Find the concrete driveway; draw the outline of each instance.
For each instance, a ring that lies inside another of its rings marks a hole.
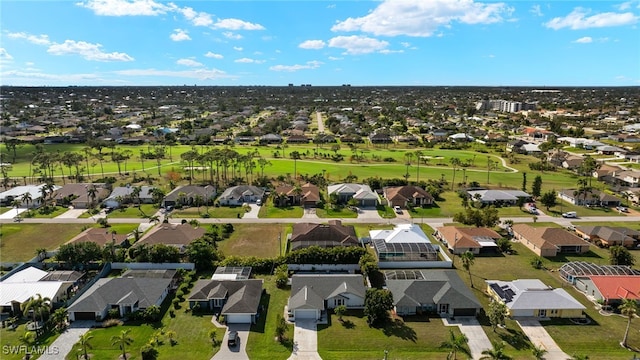
[[[475,317],[457,317],[454,319],[444,317],[442,319],[445,326],[458,326],[460,330],[468,339],[468,345],[473,359],[479,359],[483,356],[482,351],[493,348],[493,346],[483,329]]]
[[[547,352],[544,357],[547,360],[565,360],[571,358],[570,356],[563,352],[537,319],[533,318],[529,318],[525,319],[518,319],[516,321],[527,336],[533,345],[540,347],[548,351]]]
[[[80,336],[89,331],[92,325],[96,325],[94,321],[75,321],[48,347],[49,349],[48,353],[43,354],[39,359],[44,360],[55,360],[64,359],[69,352],[71,351],[74,344],[79,340]]]
[[[261,207],[255,204],[249,204],[250,208],[251,206],[251,211],[244,213],[243,217],[241,218],[246,219],[257,219],[260,208]]]
[[[302,320],[298,319],[295,323],[294,338],[293,351],[288,360],[322,360],[317,351],[317,326],[315,320]]]
[[[77,218],[85,212],[88,210],[86,209],[70,209],[64,213],[54,218],[56,219],[60,219]]]
[[[246,346],[250,331],[250,324],[229,324],[224,336],[219,351],[210,360],[248,360],[249,358],[246,352]],[[234,330],[238,332],[239,345],[235,346],[234,348],[230,348],[227,344],[229,332]]]
[[[374,208],[359,208],[358,213],[358,219],[377,220],[382,220],[382,218],[379,214],[377,210]]]
[[[2,214],[0,214],[0,219],[12,219],[16,217],[18,215],[23,213],[27,211],[27,209],[25,208],[20,208],[16,209],[14,208]]]
[[[319,218],[316,213],[316,209],[314,208],[304,208],[304,212],[302,218],[307,219],[319,219]]]

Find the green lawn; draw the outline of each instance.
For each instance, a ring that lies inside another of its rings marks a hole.
[[[52,250],[71,239],[82,231],[88,225],[78,224],[37,224],[15,223],[2,224],[1,230],[0,243],[0,249],[1,259],[3,262],[22,261],[27,261],[35,256],[36,249],[41,248]]]
[[[379,215],[384,219],[387,219],[396,218],[397,216],[395,212],[391,207],[387,206],[381,206],[378,206],[377,210]],[[402,210],[405,211],[407,210]]]
[[[280,255],[279,244],[282,244],[283,248],[286,243],[286,235],[289,230],[290,226],[283,224],[234,224],[234,231],[228,239],[218,242],[219,249],[226,255],[268,257],[274,257]]]
[[[341,323],[335,315],[329,315],[329,325],[318,325],[318,351],[321,357],[326,360],[337,359],[369,359],[376,360],[384,358],[384,351],[389,350],[388,359],[445,359],[449,352],[439,347],[446,339],[450,328],[458,335],[460,330],[456,327],[445,327],[441,319],[437,317],[418,316],[407,317],[405,321],[399,318],[395,318],[382,328],[372,328],[368,326],[361,310],[354,310],[347,313]]]
[[[561,216],[563,212],[575,211],[579,217],[594,216],[625,216],[614,209],[606,207],[596,207],[590,208],[583,206],[579,206],[571,204],[562,200],[558,199],[558,205],[552,208],[548,211],[541,205],[541,210],[545,212],[547,215],[554,216]]]
[[[242,207],[238,206],[219,206],[221,207],[210,206],[208,212],[210,218],[238,218],[238,214],[241,218],[246,211]],[[202,218],[207,212],[206,207],[200,207],[200,210],[196,207],[188,207],[190,208],[177,209],[172,211],[171,217],[175,219],[184,218]]]
[[[483,281],[488,279],[509,281],[517,279],[536,278],[553,287],[563,287],[587,308],[586,313],[593,321],[591,325],[570,325],[563,321],[541,322],[566,354],[586,354],[595,359],[628,359],[629,352],[621,348],[618,343],[622,338],[626,324],[626,320],[615,316],[607,317],[599,315],[592,304],[579,292],[559,279],[557,270],[564,262],[582,260],[602,264],[607,262],[606,250],[592,247],[590,252],[584,255],[564,256],[544,260],[544,265],[548,270],[536,270],[529,263],[536,256],[521,243],[513,243],[514,255],[510,255],[491,257],[476,257],[471,270],[475,287],[473,291],[486,309],[489,303],[489,298],[485,293],[486,285]],[[507,341],[507,353],[517,359],[530,358],[529,341],[523,341],[520,329],[513,320],[507,320],[507,329],[500,329],[494,334],[486,317],[479,317],[484,329],[491,341]],[[629,341],[632,347],[640,347],[640,322],[633,323]],[[469,276],[466,271],[461,269],[460,260],[456,257],[453,262],[458,268],[459,274],[465,283],[470,284]]]
[[[259,318],[257,324],[253,325],[247,343],[247,353],[250,359],[255,360],[282,360],[286,359],[291,355],[293,343],[293,325],[289,325],[285,337],[288,339],[281,344],[275,340],[275,330],[277,323],[278,315],[282,316],[284,312],[284,307],[287,303],[290,292],[290,289],[278,289],[275,285],[275,281],[273,276],[258,276],[264,279],[264,283],[263,287],[266,292],[261,299],[261,304],[266,309],[266,313],[262,313]]]
[[[19,325],[14,331],[7,328],[0,329],[0,344],[3,350],[0,358],[3,360],[22,360],[25,354],[24,349],[20,351],[12,353],[9,349],[13,346],[19,346],[23,345],[18,339],[26,333],[26,324],[27,320],[26,318],[19,321]],[[36,344],[33,346],[40,347],[51,345],[60,334],[56,332],[47,332],[36,340]],[[36,358],[35,354],[32,358]]]
[[[357,218],[358,214],[354,211],[350,210],[346,208],[333,209],[329,209],[316,208],[316,215],[321,218]]]
[[[259,214],[259,218],[299,218],[303,216],[304,211],[301,206],[290,206],[282,208],[274,206],[271,197],[268,200],[264,202],[260,209]]]
[[[26,212],[25,212],[20,215],[24,218],[54,218],[64,213],[69,210],[67,207],[63,207],[57,206],[51,209],[51,212],[45,213],[41,213],[40,209],[31,209]]]
[[[127,207],[114,210],[108,214],[108,218],[145,218],[154,215],[158,211],[158,207],[153,204],[141,204],[139,208],[133,205]]]

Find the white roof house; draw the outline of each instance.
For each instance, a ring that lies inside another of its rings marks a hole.
[[[430,243],[430,240],[419,226],[414,224],[398,224],[391,230],[371,230],[370,233],[371,240],[378,239],[382,239],[387,243]]]
[[[512,281],[487,280],[489,293],[498,298],[506,305],[509,310],[511,316],[563,317],[582,317],[582,311],[587,308],[583,305],[562,288],[553,288],[546,285],[538,279],[520,279]]]
[[[48,185],[44,184],[40,185],[34,185],[18,186],[5,191],[0,193],[0,203],[9,203],[16,199],[21,199],[25,193],[29,193],[33,202],[28,205],[33,206],[39,204],[39,201],[42,196],[42,189]],[[61,187],[57,186],[53,186],[53,190],[57,190]],[[22,204],[22,206],[26,206],[28,204]]]
[[[33,267],[29,267],[14,274],[0,283],[0,307],[7,311],[10,309],[14,311],[20,311],[20,305],[33,297],[40,295],[44,298],[48,298],[53,302],[61,301],[65,297],[67,289],[74,283],[71,281],[39,281],[49,273]]]
[[[14,274],[2,281],[2,283],[16,283],[35,282],[40,280],[49,273],[45,271],[32,266],[18,272]]]

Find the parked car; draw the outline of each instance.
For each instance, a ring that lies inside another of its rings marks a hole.
[[[616,206],[616,210],[618,210],[620,212],[628,213],[629,211],[630,210],[626,207],[622,206],[618,206],[617,208]]]
[[[262,200],[261,199],[257,199],[256,201],[256,205],[260,206],[262,204]]]
[[[575,212],[566,212],[561,215],[565,218],[577,218],[577,213]]]
[[[395,213],[400,214],[404,213],[403,212],[402,209],[398,206],[394,206],[394,209]]]
[[[238,332],[236,331],[230,331],[228,337],[228,346],[231,347],[235,347],[238,343],[239,338],[238,337]]]

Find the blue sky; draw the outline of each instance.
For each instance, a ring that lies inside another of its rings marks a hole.
[[[4,85],[52,86],[89,85],[280,85],[309,83],[315,85],[420,85],[607,86],[640,85],[640,1],[548,1],[544,2],[452,0],[312,1],[209,1],[95,0],[43,1],[3,0],[0,4],[0,83]]]

